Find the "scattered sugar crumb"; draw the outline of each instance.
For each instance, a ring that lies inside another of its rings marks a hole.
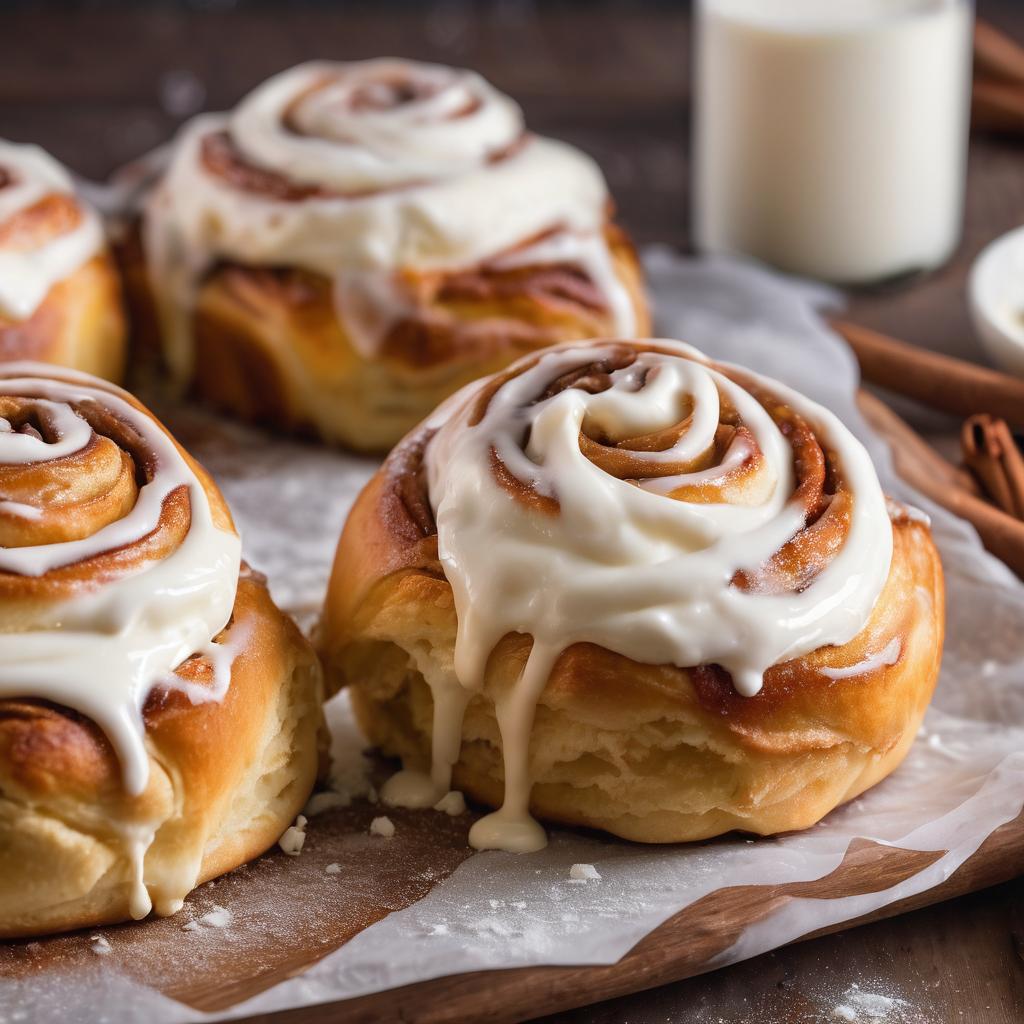
[[[104,955],[110,953],[112,949],[111,945],[105,936],[101,934],[95,934],[90,937],[91,951],[99,955]]]
[[[330,790],[316,793],[311,796],[303,810],[303,814],[308,818],[315,816],[337,807],[346,807],[350,805],[352,799],[348,795],[338,792]]]
[[[190,921],[181,927],[183,931],[194,932],[206,927],[221,928],[226,928],[232,923],[233,917],[232,913],[224,907],[214,905],[213,909],[195,920]]]
[[[491,909],[497,909],[504,906],[504,901],[496,899],[489,899],[488,902]]]
[[[600,880],[602,877],[593,864],[578,863],[572,865],[569,872],[570,880],[577,881]]]
[[[514,901],[509,905],[513,908],[518,910],[522,910],[526,909],[527,905],[526,901]]]
[[[466,812],[466,806],[463,794],[459,791],[448,791],[434,806],[434,810],[442,811],[450,816],[458,816]]]
[[[296,857],[300,855],[306,838],[305,831],[308,821],[304,815],[300,814],[293,825],[289,827],[279,839],[278,845],[285,854]]]
[[[371,835],[375,835],[387,838],[393,837],[395,833],[395,827],[392,821],[386,816],[382,816],[372,819],[369,830]]]
[[[327,865],[325,869],[325,874],[337,874],[341,873],[341,866],[338,862],[334,862]]]
[[[373,785],[369,785],[365,794],[368,802],[372,804],[379,804],[379,795],[377,789]]]
[[[436,936],[449,935],[449,929],[447,925],[442,923],[436,923],[428,926],[427,931],[428,935]]]
[[[849,1022],[870,1022],[874,1024],[902,1019],[908,1005],[905,1000],[882,994],[861,990],[857,984],[853,984],[843,993],[841,1002],[832,1008],[832,1018]]]

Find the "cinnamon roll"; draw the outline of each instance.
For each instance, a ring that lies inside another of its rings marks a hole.
[[[125,363],[126,333],[119,281],[97,213],[74,191],[69,173],[40,148],[0,140],[0,360],[32,359],[71,367],[115,381],[121,378]]]
[[[596,341],[551,348],[462,390],[400,444],[359,497],[341,537],[319,634],[330,689],[349,685],[358,717],[373,742],[405,764],[382,793],[392,803],[430,806],[453,787],[498,810],[474,825],[468,838],[475,847],[532,850],[546,841],[535,819],[594,827],[644,843],[695,840],[734,830],[767,834],[808,827],[891,772],[909,750],[936,682],[945,627],[941,565],[924,517],[885,499],[866,450],[830,412],[780,384],[708,359],[679,341]]]
[[[21,936],[175,912],[192,887],[253,857],[275,842],[304,804],[318,772],[322,677],[314,652],[293,623],[273,605],[263,580],[240,561],[240,543],[227,507],[213,482],[146,409],[126,392],[89,376],[33,363],[0,365],[0,937]]]
[[[266,420],[360,450],[385,450],[457,387],[538,347],[597,334],[645,331],[648,317],[636,255],[622,231],[609,219],[610,201],[603,177],[592,159],[562,143],[526,133],[520,108],[473,72],[394,60],[304,64],[264,82],[229,115],[201,116],[187,126],[176,141],[169,168],[144,205],[140,234],[126,257],[142,322],[160,333],[171,376],[213,403],[251,420]]]

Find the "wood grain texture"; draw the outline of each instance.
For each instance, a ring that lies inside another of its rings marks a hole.
[[[389,1019],[426,1024],[454,1024],[482,1020],[495,1024],[511,1024],[535,1016],[669,983],[706,971],[712,958],[731,946],[743,928],[762,919],[794,898],[831,898],[886,889],[933,862],[935,855],[906,851],[864,842],[853,845],[839,869],[818,881],[779,886],[748,886],[719,890],[671,918],[643,940],[619,962],[610,966],[530,968],[457,975],[335,1004],[248,1018],[246,1024],[322,1024],[327,1021],[363,1024]],[[1002,882],[1024,871],[1024,815],[995,832],[974,856],[940,886],[841,927],[867,923]],[[816,934],[823,935],[839,929],[831,928]]]

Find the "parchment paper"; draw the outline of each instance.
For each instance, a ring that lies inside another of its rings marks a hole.
[[[869,432],[855,407],[856,367],[849,353],[815,312],[836,299],[825,289],[733,263],[683,261],[660,249],[645,254],[661,334],[690,341],[714,357],[742,363],[798,388],[837,412],[868,445],[887,491],[929,513],[946,571],[949,618],[942,677],[924,729],[905,763],[891,778],[805,833],[765,840],[733,838],[693,847],[648,848],[552,829],[550,846],[538,855],[475,854],[419,902],[371,926],[304,973],[216,1016],[198,1013],[103,966],[71,976],[0,981],[0,1022],[45,1019],[165,1022],[224,1019],[364,994],[458,972],[529,965],[613,963],[665,919],[719,887],[819,879],[838,867],[851,841],[862,837],[912,850],[947,851],[927,868],[885,891],[831,900],[795,900],[744,933],[715,963],[725,964],[758,954],[824,926],[849,920],[943,882],[994,830],[1021,813],[1024,795],[1024,586],[1001,564],[983,551],[971,527],[914,493],[895,478],[885,446]],[[191,410],[171,410],[170,423],[221,483],[240,526],[248,559],[269,576],[276,599],[308,627],[316,616],[344,514],[376,466],[373,461],[271,438]],[[358,743],[343,698],[329,708],[340,746],[355,754]],[[571,881],[568,868],[578,862],[595,865],[601,880]]]

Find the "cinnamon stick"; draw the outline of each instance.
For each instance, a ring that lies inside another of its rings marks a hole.
[[[1024,86],[1024,48],[1011,37],[984,19],[976,19],[973,44],[974,56],[974,70],[976,75],[1009,81]]]
[[[974,78],[972,96],[972,127],[1013,134],[1024,134],[1024,49],[1014,39],[984,20],[978,20],[975,25],[974,42]]]
[[[860,408],[871,426],[891,443],[896,471],[905,481],[940,505],[974,525],[985,548],[1002,561],[1024,580],[1024,524],[981,498],[970,488],[956,484],[963,476],[957,468],[932,449],[911,427],[881,401],[869,393],[861,391],[858,396]]]
[[[989,131],[1011,134],[1024,134],[1024,86],[993,78],[976,78],[973,85],[971,110],[973,127]]]
[[[1005,421],[993,418],[987,414],[978,414],[965,421],[961,434],[961,442],[965,463],[975,476],[990,499],[1006,513],[1024,521],[1024,458]]]
[[[933,408],[963,417],[985,412],[1002,419],[1015,428],[1024,427],[1024,381],[988,368],[912,346],[865,327],[834,319],[830,324],[849,343],[857,358],[864,379],[883,388],[914,399]]]

